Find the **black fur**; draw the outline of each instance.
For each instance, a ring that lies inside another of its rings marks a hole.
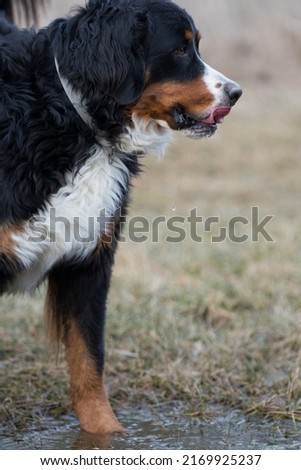
[[[56,20],[49,27],[38,32],[19,30],[2,19],[0,23],[0,144],[0,223],[10,223],[28,219],[41,208],[49,196],[57,191],[64,182],[64,175],[80,162],[84,163],[94,142],[95,134],[80,118],[63,91],[56,72],[54,61],[56,56],[62,75],[66,76],[75,89],[79,90],[87,104],[87,108],[95,123],[95,128],[99,129],[105,138],[113,143],[122,131],[124,124],[122,106],[135,101],[143,89],[150,27],[158,27],[160,18],[147,20],[149,10],[144,1],[121,0],[101,1],[91,1],[87,9],[82,9],[73,18]],[[154,13],[162,2],[153,2]]]
[[[9,283],[9,282],[13,280],[16,275],[16,273],[20,272],[22,268],[20,264],[19,264],[17,260],[12,259],[6,255],[0,252],[0,295],[4,294]]]
[[[80,119],[67,97],[63,92],[55,68],[50,48],[49,32],[44,30],[37,34],[33,31],[22,31],[13,29],[10,33],[0,37],[0,138],[1,142],[0,153],[0,223],[12,223],[28,219],[41,208],[49,196],[63,184],[65,173],[76,165],[90,149],[94,142],[94,133]]]

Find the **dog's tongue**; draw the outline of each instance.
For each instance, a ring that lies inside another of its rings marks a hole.
[[[231,109],[231,107],[223,107],[221,106],[214,109],[209,117],[203,120],[202,119],[202,123],[207,124],[211,124],[211,125],[215,124],[219,124],[223,123],[225,117],[230,113]]]

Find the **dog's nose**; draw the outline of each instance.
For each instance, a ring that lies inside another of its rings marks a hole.
[[[241,88],[237,83],[233,82],[229,82],[225,84],[224,90],[225,92],[229,98],[231,107],[232,106],[235,105],[235,104],[241,96],[242,94],[243,93]]]

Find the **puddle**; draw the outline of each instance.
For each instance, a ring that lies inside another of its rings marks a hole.
[[[129,433],[125,436],[117,436],[112,439],[98,438],[78,430],[78,424],[75,418],[66,418],[60,422],[49,421],[47,430],[31,432],[5,436],[5,430],[0,431],[0,450],[66,450],[73,449],[84,450],[92,449],[145,450],[149,449],[164,450],[226,450],[237,449],[256,450],[273,449],[284,450],[293,449],[297,450],[301,449],[301,423],[294,424],[293,421],[268,422],[257,418],[246,418],[238,411],[233,411],[224,416],[216,418],[209,422],[196,419],[189,419],[184,417],[179,408],[153,407],[144,406],[139,408],[119,410],[118,416]]]

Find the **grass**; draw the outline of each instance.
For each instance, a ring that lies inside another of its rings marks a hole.
[[[206,418],[222,409],[241,409],[244,413],[278,419],[301,420],[301,308],[300,285],[301,278],[300,153],[300,95],[295,79],[300,61],[300,18],[298,0],[290,0],[283,6],[279,0],[253,1],[251,8],[238,0],[231,2],[202,0],[202,12],[192,0],[179,1],[191,11],[202,29],[204,54],[209,63],[240,81],[244,89],[243,99],[212,140],[199,142],[177,139],[164,160],[159,162],[151,158],[145,160],[145,172],[135,184],[130,215],[143,215],[151,221],[158,216],[186,216],[195,207],[202,217],[219,216],[220,222],[211,233],[200,232],[204,238],[203,243],[194,243],[187,237],[181,244],[165,243],[166,231],[161,227],[159,243],[122,243],[118,253],[108,308],[107,333],[107,380],[114,407],[134,406],[138,403],[163,403],[179,399],[185,404],[187,415]],[[71,412],[68,390],[68,377],[63,356],[58,361],[52,355],[45,340],[42,311],[44,288],[33,297],[0,298],[0,416],[3,433],[46,426],[50,417],[57,419]],[[250,217],[251,208],[257,206],[261,216],[274,215],[268,229],[275,242],[234,243],[227,239],[219,244],[210,242],[212,237],[235,216]],[[59,1],[52,0],[48,15],[57,16]]]

